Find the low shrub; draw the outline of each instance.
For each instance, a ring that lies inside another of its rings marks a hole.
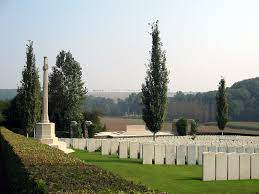
[[[190,122],[191,127],[189,128],[191,128],[190,133],[191,135],[195,135],[197,133],[198,129],[198,121],[196,120],[191,120],[191,124]]]
[[[176,123],[176,130],[177,128],[178,135],[183,136],[185,136],[187,133],[188,124],[187,119],[183,118],[180,118]]]
[[[70,155],[68,155],[59,150],[40,143],[34,139],[25,137],[14,133],[5,128],[0,128],[0,137],[1,155],[3,159],[5,169],[10,189],[10,193],[46,193],[67,192],[90,193],[116,193],[120,192],[131,193],[137,192],[142,193],[148,191],[146,187],[141,185],[135,184],[109,172],[92,165],[84,163]]]

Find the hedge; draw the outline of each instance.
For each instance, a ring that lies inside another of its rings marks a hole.
[[[0,128],[0,135],[1,157],[2,157],[9,187],[11,193],[42,193],[71,192],[76,193],[116,193],[120,192],[131,193],[141,193],[148,192],[148,189],[144,186],[135,184],[109,172],[92,165],[84,163],[70,155],[68,155],[57,149],[43,144],[32,138],[28,138],[14,133],[5,128]]]

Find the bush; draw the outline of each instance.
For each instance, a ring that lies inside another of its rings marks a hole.
[[[176,122],[176,126],[178,134],[178,135],[183,136],[185,136],[187,133],[187,128],[188,126],[187,119],[183,118],[181,118]]]
[[[198,121],[194,120],[193,120],[191,122],[191,135],[195,135],[197,133],[198,129]]]
[[[95,166],[84,163],[70,155],[68,155],[59,150],[40,143],[39,141],[16,134],[4,128],[0,128],[1,132],[0,137],[1,154],[6,172],[10,190],[10,193],[54,193],[58,192],[89,193],[116,193],[120,191],[127,193],[136,192],[144,193],[148,191],[146,187],[128,181],[107,171],[101,169]]]

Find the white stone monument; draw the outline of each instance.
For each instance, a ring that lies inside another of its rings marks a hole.
[[[41,122],[36,124],[36,133],[35,138],[39,139],[42,143],[47,144],[53,147],[55,147],[65,152],[65,153],[69,153],[73,152],[73,150],[67,148],[66,142],[64,142],[58,141],[58,139],[55,135],[55,123],[51,123],[49,120],[48,111],[48,62],[47,57],[44,57],[43,76],[43,96],[42,109],[43,107],[41,118]]]

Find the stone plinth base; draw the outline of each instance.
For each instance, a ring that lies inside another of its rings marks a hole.
[[[39,139],[40,142],[59,149],[65,152],[66,153],[70,153],[74,151],[72,149],[68,149],[66,143],[64,142],[58,141],[58,139],[55,135],[55,123],[37,123],[36,126],[36,133],[35,138]]]
[[[37,123],[36,126],[36,136],[34,136],[38,139],[54,139],[55,137],[55,123]]]

